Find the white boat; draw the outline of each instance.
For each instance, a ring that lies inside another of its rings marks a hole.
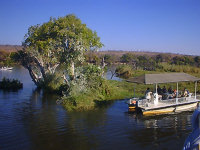
[[[14,68],[12,67],[1,67],[0,70],[12,70]]]
[[[166,73],[162,74],[146,74],[142,76],[128,79],[128,82],[138,83],[149,84],[155,84],[155,92],[151,98],[141,99],[135,99],[137,98],[130,99],[128,104],[129,106],[129,112],[142,112],[144,116],[145,115],[154,115],[170,113],[176,112],[180,112],[184,111],[193,110],[197,108],[198,104],[200,101],[197,97],[196,93],[197,89],[197,81],[200,81],[200,78],[195,77],[185,73]],[[177,83],[176,96],[175,98],[169,97],[167,99],[163,100],[158,94],[157,89],[157,85],[162,83],[174,83],[176,82]],[[195,93],[193,97],[192,94],[191,94],[185,97],[181,97],[179,96],[178,87],[178,83],[181,82],[187,82],[185,81],[195,82]]]

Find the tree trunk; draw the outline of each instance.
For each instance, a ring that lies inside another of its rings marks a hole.
[[[44,70],[43,62],[38,60],[35,56],[34,58],[35,62],[40,69],[43,79],[47,78],[46,77],[45,68]]]
[[[35,74],[30,66],[25,67],[27,68],[31,77],[33,82],[35,83],[38,88],[39,86],[39,84],[37,75]]]
[[[104,75],[104,71],[105,65],[106,65],[104,61],[104,57],[103,56],[101,64],[102,72],[102,77]]]
[[[75,76],[75,72],[74,63],[73,61],[70,65],[70,79],[73,80],[74,80]]]
[[[67,85],[70,86],[69,82],[64,73],[63,74],[63,78]]]

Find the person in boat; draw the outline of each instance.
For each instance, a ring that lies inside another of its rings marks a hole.
[[[162,95],[162,90],[158,84],[157,90],[158,94],[158,95]]]
[[[170,94],[174,93],[173,92],[171,85],[168,89],[168,93]]]
[[[171,99],[174,97],[174,90],[173,92],[171,85],[168,89],[168,98]]]
[[[185,88],[184,87],[183,96],[184,97],[188,97],[189,95],[189,91]]]
[[[162,90],[163,93],[167,93],[167,90],[165,86],[164,86]]]
[[[168,98],[167,90],[165,86],[164,86],[162,90],[162,99],[165,100]]]
[[[175,89],[172,94],[172,98],[176,98],[177,93],[176,89]]]
[[[147,100],[151,100],[152,95],[152,91],[151,93],[150,88],[146,88],[148,89],[145,91],[145,96]]]
[[[150,92],[151,92],[149,87],[148,87],[145,92],[145,95]]]
[[[163,95],[162,90],[158,84],[157,90],[158,98],[160,101],[162,98],[162,93]]]

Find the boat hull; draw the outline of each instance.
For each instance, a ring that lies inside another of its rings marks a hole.
[[[172,113],[174,110],[174,108],[172,107],[168,108],[166,108],[151,110],[143,111],[143,115],[156,115],[165,114]]]
[[[1,72],[2,71],[10,70],[10,71],[14,68],[12,67],[4,67],[0,68]]]
[[[163,107],[151,109],[144,110],[144,108],[142,111],[144,116],[145,115],[152,115],[167,114],[176,112],[180,112],[193,110],[197,108],[199,102],[192,102],[190,103],[178,104],[170,106]]]
[[[137,108],[135,107],[137,106],[129,106],[129,112],[135,112]]]

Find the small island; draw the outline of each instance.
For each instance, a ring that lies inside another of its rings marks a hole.
[[[15,91],[23,88],[23,85],[19,80],[15,79],[9,79],[4,77],[0,82],[0,89],[3,90],[11,90]]]

